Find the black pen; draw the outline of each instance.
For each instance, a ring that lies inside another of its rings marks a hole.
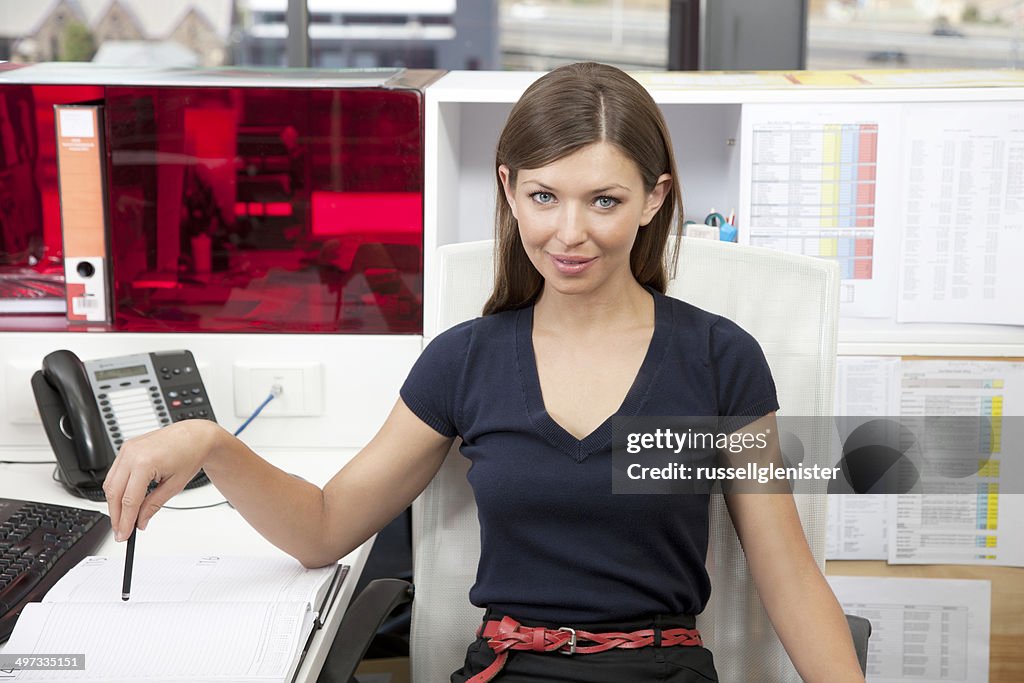
[[[135,546],[137,527],[135,527],[129,537],[127,543],[122,591],[121,600],[128,601],[130,597],[131,583]]]

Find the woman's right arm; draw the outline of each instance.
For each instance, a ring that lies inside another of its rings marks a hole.
[[[399,399],[376,436],[322,488],[290,475],[256,455],[247,446],[214,423],[202,420],[187,420],[125,442],[104,483],[116,540],[125,540],[135,525],[144,530],[150,518],[174,495],[178,494],[200,468],[240,513],[262,536],[309,567],[323,566],[344,557],[398,515],[425,488],[440,467],[453,441],[428,426]],[[147,497],[146,490],[152,480],[160,483]]]

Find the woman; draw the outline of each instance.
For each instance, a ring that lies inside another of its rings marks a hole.
[[[210,421],[185,421],[126,443],[105,482],[116,538],[126,540],[137,518],[139,528],[202,467],[230,501],[264,536],[311,568],[337,561],[402,511],[436,474],[455,436],[461,436],[481,519],[482,553],[470,601],[487,609],[482,636],[470,645],[465,665],[451,681],[717,681],[711,653],[702,647],[693,622],[711,594],[705,566],[708,496],[624,496],[611,494],[611,417],[701,415],[728,417],[733,429],[761,429],[772,423],[777,405],[771,374],[756,342],[735,324],[666,296],[669,237],[681,218],[680,196],[667,127],[655,103],[641,86],[616,68],[582,63],[557,69],[531,85],[513,109],[497,146],[497,269],[495,288],[482,317],[457,326],[435,338],[414,366],[389,417],[373,440],[321,490],[275,469]],[[862,681],[845,618],[810,555],[791,496],[730,494],[727,502],[768,614],[803,678],[809,681]],[[607,633],[628,633],[629,646],[567,657],[544,651],[503,649],[537,637],[538,649],[577,628],[608,642]],[[145,498],[151,479],[161,483]]]

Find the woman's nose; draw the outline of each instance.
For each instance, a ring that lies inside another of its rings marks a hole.
[[[587,237],[587,232],[585,211],[579,208],[569,205],[565,211],[556,237],[567,247],[577,246],[585,241]]]

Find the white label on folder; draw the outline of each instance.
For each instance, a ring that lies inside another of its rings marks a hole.
[[[61,136],[67,138],[74,138],[78,137],[87,138],[91,138],[95,137],[94,114],[92,109],[62,109],[59,111]]]
[[[107,289],[105,267],[105,261],[102,257],[84,258],[65,257],[65,283],[68,289],[69,313],[77,317],[78,321],[107,322]],[[92,275],[85,275],[78,270],[80,263],[89,263],[93,268]]]

